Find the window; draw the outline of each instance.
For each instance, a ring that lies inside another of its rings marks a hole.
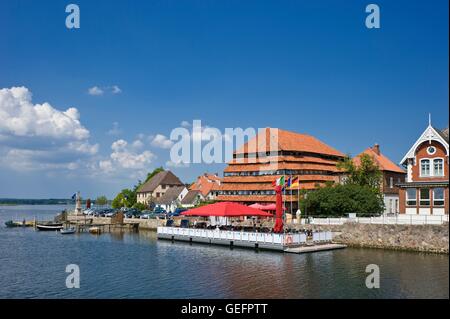
[[[393,188],[394,184],[393,186],[394,182],[393,184],[393,176],[392,178],[391,176],[389,181],[390,181],[389,185],[390,183],[390,188]]]
[[[409,206],[414,206],[416,205],[417,197],[417,190],[414,188],[408,188],[406,191],[406,204]]]
[[[430,204],[430,190],[427,188],[423,188],[425,189],[420,189],[420,205],[423,206],[429,206]]]
[[[444,188],[434,188],[433,191],[433,206],[444,206]]]
[[[428,159],[422,159],[421,162],[421,171],[420,175],[423,176],[429,176],[430,174],[430,160]]]
[[[443,159],[434,159],[433,164],[434,162],[434,176],[443,176]]]
[[[436,148],[433,146],[431,146],[427,148],[427,153],[431,155],[432,155],[436,152]]]

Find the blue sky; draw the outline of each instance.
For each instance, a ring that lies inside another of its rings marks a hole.
[[[169,161],[169,150],[164,143],[151,143],[158,134],[166,136],[183,121],[202,120],[202,124],[223,130],[227,127],[276,127],[313,135],[344,153],[356,154],[377,142],[384,154],[397,163],[426,127],[430,111],[435,127],[448,127],[448,1],[376,1],[381,10],[381,29],[365,28],[365,8],[369,1],[74,1],[81,9],[81,29],[70,30],[65,27],[67,1],[1,1],[0,9],[0,89],[4,89],[3,104],[12,87],[26,87],[17,99],[34,105],[49,102],[55,115],[72,107],[70,123],[63,127],[66,137],[28,118],[30,124],[22,131],[14,130],[7,120],[0,124],[0,197],[68,197],[79,189],[86,196],[95,197],[102,194],[112,197],[121,188],[129,187],[146,172]],[[190,182],[202,172],[222,172],[224,165],[193,164],[188,167],[171,168],[184,182]],[[104,92],[100,95],[89,95],[88,90],[95,86]],[[134,154],[142,161],[128,164]],[[116,150],[120,150],[118,157],[110,157]],[[81,127],[89,132],[88,136],[81,132]]]

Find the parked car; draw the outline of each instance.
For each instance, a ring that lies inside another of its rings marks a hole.
[[[147,219],[151,218],[152,212],[148,210],[143,210],[145,211],[142,211],[140,216],[138,217],[142,219]]]
[[[141,214],[141,211],[138,210],[134,208],[133,208],[129,210],[125,213],[125,217],[128,218],[139,218]]]
[[[174,212],[168,213],[168,217],[173,217],[180,216],[182,212],[186,211],[188,209],[182,208],[177,208]]]

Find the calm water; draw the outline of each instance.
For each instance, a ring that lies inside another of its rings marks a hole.
[[[449,259],[447,255],[438,255],[365,249],[349,249],[300,255],[227,248],[223,247],[158,241],[153,231],[136,234],[103,234],[99,236],[84,234],[64,236],[53,232],[38,232],[32,229],[14,228],[8,229],[3,226],[7,219],[31,219],[36,216],[40,219],[51,218],[64,207],[58,206],[20,206],[12,207],[0,206],[0,298],[449,298]],[[67,289],[65,285],[65,267],[69,264],[79,264],[81,275],[81,289]],[[381,277],[381,288],[369,290],[365,286],[365,267],[369,264],[380,265]]]

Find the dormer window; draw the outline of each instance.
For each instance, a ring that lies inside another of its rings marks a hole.
[[[421,176],[430,176],[430,160],[428,159],[423,159],[420,161],[421,165]]]

